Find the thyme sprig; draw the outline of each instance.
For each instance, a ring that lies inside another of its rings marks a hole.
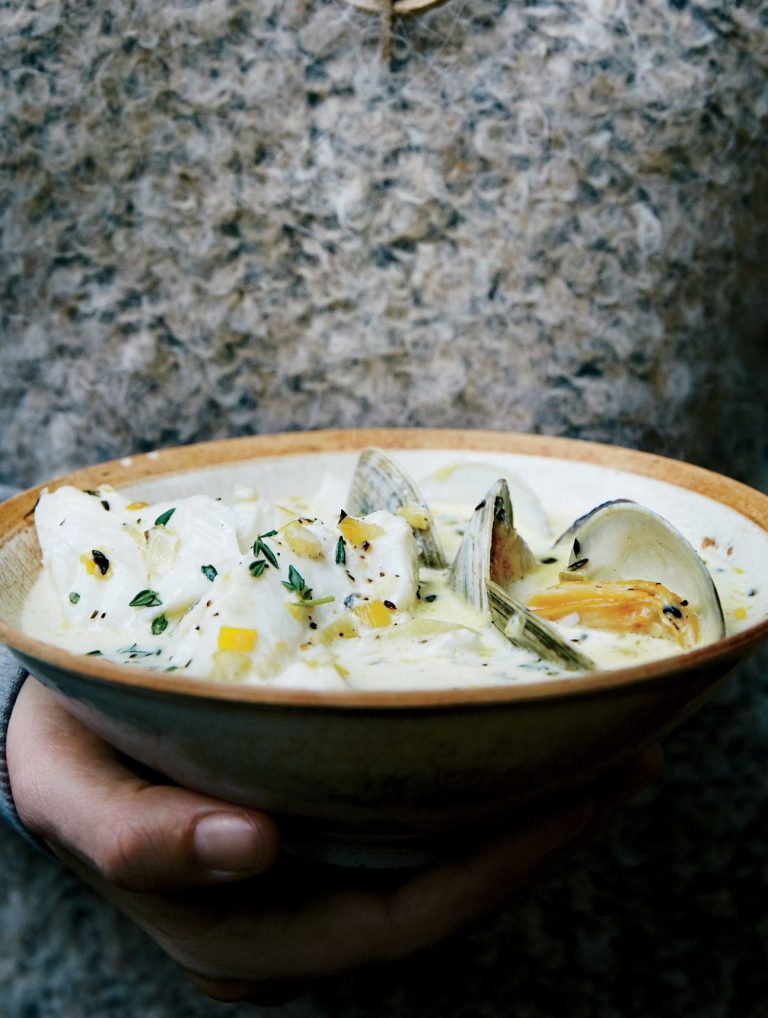
[[[145,650],[141,648],[134,642],[130,647],[118,648],[117,653],[125,654],[130,658],[144,658],[153,656],[157,656],[161,654],[161,650]]]
[[[310,598],[306,599],[302,597],[302,599],[293,603],[301,607],[313,607],[319,605],[328,604],[333,602],[337,599],[332,595],[318,598]]]
[[[276,529],[259,535],[253,545],[253,552],[255,559],[261,554],[274,568],[279,568],[277,558],[273,550],[265,543],[265,539],[275,536],[277,533]]]
[[[320,598],[313,598],[313,592],[312,588],[306,586],[306,582],[295,566],[290,565],[289,568],[288,580],[281,581],[284,587],[288,590],[297,594],[299,599],[297,603],[303,606],[309,606],[330,603],[335,600],[335,596],[328,596]]]
[[[310,598],[312,593],[311,589],[306,587],[305,580],[293,564],[289,566],[288,580],[283,580],[282,583],[285,588],[298,594],[305,600]]]

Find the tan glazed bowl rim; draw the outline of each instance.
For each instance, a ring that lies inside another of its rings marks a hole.
[[[0,505],[0,548],[34,525],[33,512],[41,491],[67,484],[86,489],[109,483],[118,488],[154,478],[185,474],[204,468],[267,457],[298,456],[360,450],[371,445],[383,448],[507,453],[577,461],[653,478],[705,496],[737,512],[768,533],[768,497],[746,485],[693,464],[617,446],[572,439],[494,431],[455,429],[390,428],[304,431],[227,439],[171,448],[105,462],[64,475],[24,491]],[[618,687],[666,681],[683,672],[704,668],[720,660],[737,660],[768,634],[768,617],[708,646],[668,659],[630,667],[537,682],[516,683],[506,687],[389,691],[316,691],[218,683],[211,680],[164,675],[139,666],[129,666],[69,652],[32,637],[0,618],[0,640],[26,657],[93,680],[153,693],[266,705],[283,708],[378,709],[458,708],[583,696]]]

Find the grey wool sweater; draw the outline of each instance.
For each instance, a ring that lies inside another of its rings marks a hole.
[[[20,487],[97,460],[189,441],[287,429],[400,424],[511,429],[605,440],[689,459],[765,488],[767,419],[768,7],[760,0],[451,0],[435,11],[394,21],[391,62],[380,61],[380,21],[342,0],[9,0],[0,17],[0,481]],[[716,699],[668,741],[666,780],[624,808],[600,840],[498,914],[443,947],[387,971],[332,980],[279,1012],[291,1018],[484,1015],[490,1018],[762,1018],[768,1005],[765,959],[768,790],[765,656],[738,671]],[[6,826],[0,832],[0,1013],[6,1018],[204,1018],[253,1014],[248,1005],[221,1006],[201,998],[139,930]]]

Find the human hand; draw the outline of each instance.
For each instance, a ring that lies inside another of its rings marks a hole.
[[[618,804],[657,777],[661,766],[660,751],[655,749],[585,792],[524,814],[514,828],[434,865],[415,872],[376,874],[300,864],[279,856],[279,832],[269,816],[181,788],[148,783],[126,767],[115,751],[69,714],[52,693],[31,677],[23,686],[12,715],[7,744],[9,772],[17,811],[29,830],[43,837],[68,866],[145,930],[208,996],[225,1001],[247,1000],[261,1005],[290,999],[313,982],[333,974],[392,961],[436,943],[496,907],[524,888],[567,848],[589,839]]]

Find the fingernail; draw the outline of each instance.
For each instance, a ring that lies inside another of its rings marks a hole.
[[[221,812],[208,814],[199,820],[195,828],[193,842],[195,853],[199,862],[208,869],[229,872],[242,872],[259,870],[263,857],[263,846],[260,832],[251,820],[241,814],[225,813]]]

